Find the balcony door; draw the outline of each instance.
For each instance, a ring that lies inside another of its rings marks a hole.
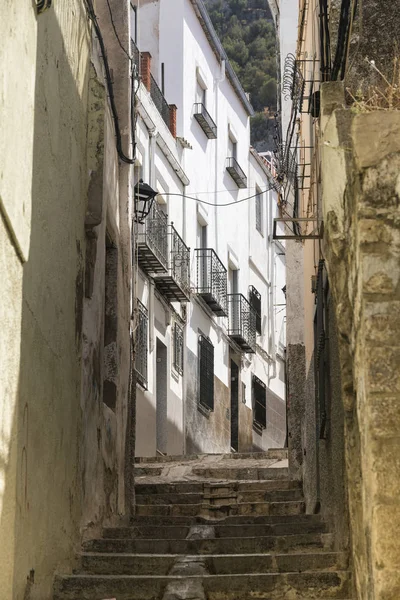
[[[230,300],[230,329],[236,332],[240,333],[240,300],[238,295],[239,289],[239,274],[238,270],[233,268],[229,267],[228,280],[228,293],[233,295]]]
[[[199,262],[198,266],[199,270],[199,281],[200,287],[203,293],[206,293],[212,290],[208,289],[210,285],[209,277],[210,265],[208,263],[209,259],[208,259],[206,250],[207,248],[207,225],[202,225],[199,221],[197,224],[197,246],[201,251],[199,257]]]
[[[167,426],[168,428],[167,415],[167,348],[157,337],[156,350],[156,447],[159,452],[163,454],[167,454]]]
[[[231,359],[231,384],[230,388],[231,406],[230,412],[231,422],[231,450],[237,452],[239,451],[239,368],[237,364]]]

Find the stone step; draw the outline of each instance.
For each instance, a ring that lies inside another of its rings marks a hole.
[[[322,522],[321,515],[307,514],[304,513],[296,515],[289,514],[285,515],[240,515],[224,516],[220,519],[212,519],[208,517],[173,515],[170,516],[156,515],[149,516],[143,515],[131,517],[131,526],[146,525],[155,525],[160,526],[165,525],[184,526],[188,526],[196,524],[205,524],[209,523],[215,525],[221,524],[226,525],[241,525],[248,524],[252,525],[259,524],[288,523],[298,523],[302,522],[309,523]]]
[[[265,459],[270,460],[274,459],[279,460],[283,460],[287,458],[289,452],[284,448],[275,448],[262,452],[237,453],[219,454],[201,454],[181,455],[149,457],[136,457],[135,462],[139,464],[147,464],[154,463],[161,464],[177,462],[177,463],[204,460],[216,462],[223,460],[248,460],[252,459],[257,460],[261,460]]]
[[[175,515],[190,516],[202,515],[212,518],[223,518],[227,516],[238,515],[297,515],[305,512],[305,503],[302,501],[292,501],[272,502],[230,503],[228,499],[225,503],[221,503],[217,505],[212,505],[204,503],[194,504],[141,504],[137,503],[135,510],[137,516],[171,516]]]
[[[229,465],[230,466],[206,467],[194,467],[192,471],[194,475],[205,479],[236,480],[261,480],[284,479],[288,479],[288,468],[286,467],[277,468],[271,467],[237,467]]]
[[[202,493],[207,489],[219,491],[222,490],[233,490],[237,492],[260,491],[275,491],[297,489],[301,489],[301,482],[287,479],[262,480],[239,482],[234,481],[216,482],[212,481],[200,482],[187,481],[176,483],[140,483],[140,478],[135,481],[135,489],[137,494],[167,494],[172,493],[176,494],[187,493]]]
[[[321,521],[315,521],[313,522],[296,522],[249,525],[251,524],[235,525],[229,525],[219,524],[213,525],[216,537],[259,537],[285,535],[289,535],[301,533],[326,533],[327,529],[326,524]],[[103,529],[103,537],[117,539],[134,539],[139,538],[150,539],[154,538],[161,539],[185,539],[190,531],[190,525],[185,526],[163,525],[139,525],[132,527],[108,528]]]
[[[351,596],[351,578],[348,571],[336,571],[308,571],[300,573],[273,573],[237,575],[233,574],[223,575],[175,576],[140,575],[76,575],[56,577],[53,600],[97,600],[105,598],[116,598],[120,600],[159,600],[167,586],[178,585],[183,582],[187,585],[193,581],[203,584],[208,600],[249,600],[254,597],[260,600],[300,600],[333,598],[342,600]]]
[[[291,572],[341,570],[348,568],[347,555],[343,553],[327,552],[310,553],[262,554],[209,555],[205,557],[189,555],[185,556],[169,554],[132,554],[102,553],[83,553],[80,557],[81,570],[88,574],[169,575],[172,568],[174,572],[178,567],[181,574],[192,575],[198,573],[199,568],[211,574],[236,574],[282,572]]]
[[[194,539],[171,539],[159,538],[145,539],[141,538],[123,539],[101,538],[86,541],[83,545],[84,552],[92,552],[142,554],[152,554],[156,548],[158,554],[197,554],[202,555],[215,554],[256,553],[287,552],[301,549],[308,550],[325,549],[332,550],[332,535],[318,532],[312,533],[303,533],[287,535],[247,537],[229,537]]]
[[[302,490],[298,488],[297,489],[266,491],[256,491],[252,490],[246,491],[237,491],[227,488],[217,488],[213,489],[207,489],[202,493],[162,493],[152,494],[136,493],[136,502],[138,505],[161,504],[198,504],[203,502],[203,500],[209,500],[213,502],[222,502],[226,499],[231,499],[241,503],[281,501],[286,500],[290,501],[302,499]]]

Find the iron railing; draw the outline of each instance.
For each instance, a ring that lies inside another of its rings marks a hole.
[[[137,299],[137,321],[135,341],[135,369],[137,382],[141,384],[145,388],[147,388],[148,366],[148,312],[145,306]]]
[[[247,188],[247,178],[244,172],[241,168],[236,158],[232,157],[228,157],[226,160],[226,169],[229,173],[239,188]]]
[[[195,249],[196,256],[197,280],[196,293],[202,296],[206,303],[210,306],[211,310],[220,316],[227,316],[227,271],[215,251],[209,248],[203,249]]]
[[[228,294],[229,324],[228,335],[239,345],[244,352],[255,353],[256,347],[256,314],[253,308],[247,299],[240,293]]]
[[[162,92],[154,78],[151,74],[150,90],[150,94],[152,99],[164,121],[169,128],[170,125],[170,108]]]
[[[198,122],[201,127],[209,139],[213,139],[217,138],[217,126],[211,117],[203,103],[194,103],[194,117]]]
[[[167,235],[168,231],[167,215],[163,213],[156,202],[154,202],[149,214],[145,220],[141,230],[138,234],[138,242],[139,264],[146,272],[165,272],[168,268],[168,239]]]
[[[198,344],[199,366],[199,403],[210,411],[214,411],[214,347],[209,338],[200,334]]]
[[[190,293],[190,250],[186,245],[171,222],[169,235],[170,239],[170,263],[169,270],[174,280],[178,283],[182,290],[189,295]]]

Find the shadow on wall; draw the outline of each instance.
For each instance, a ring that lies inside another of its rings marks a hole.
[[[29,260],[23,267],[22,312],[19,387],[15,392],[15,404],[6,465],[0,465],[6,472],[0,526],[0,587],[4,598],[38,599],[50,598],[54,571],[68,567],[79,540],[79,522],[81,510],[81,496],[79,466],[81,347],[83,284],[84,223],[86,204],[86,119],[90,45],[83,5],[75,0],[62,32],[54,9],[47,11],[37,19],[37,65],[35,91],[31,234]],[[72,73],[67,57],[66,47],[75,64]]]

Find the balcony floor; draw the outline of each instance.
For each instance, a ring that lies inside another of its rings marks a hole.
[[[172,302],[185,302],[189,301],[190,297],[190,293],[185,291],[173,277],[173,276],[168,273],[163,274],[157,274],[154,278],[155,285],[159,292],[163,294],[165,298]]]
[[[255,353],[255,348],[254,348],[249,344],[248,340],[241,335],[239,334],[229,334],[229,337],[246,353]]]
[[[157,254],[158,253],[154,252],[148,244],[144,242],[138,242],[138,263],[144,272],[149,273],[167,273],[167,268],[166,263],[164,264]]]
[[[213,294],[206,292],[198,292],[198,294],[213,312],[218,316],[223,317],[227,317],[227,312],[214,296]]]

